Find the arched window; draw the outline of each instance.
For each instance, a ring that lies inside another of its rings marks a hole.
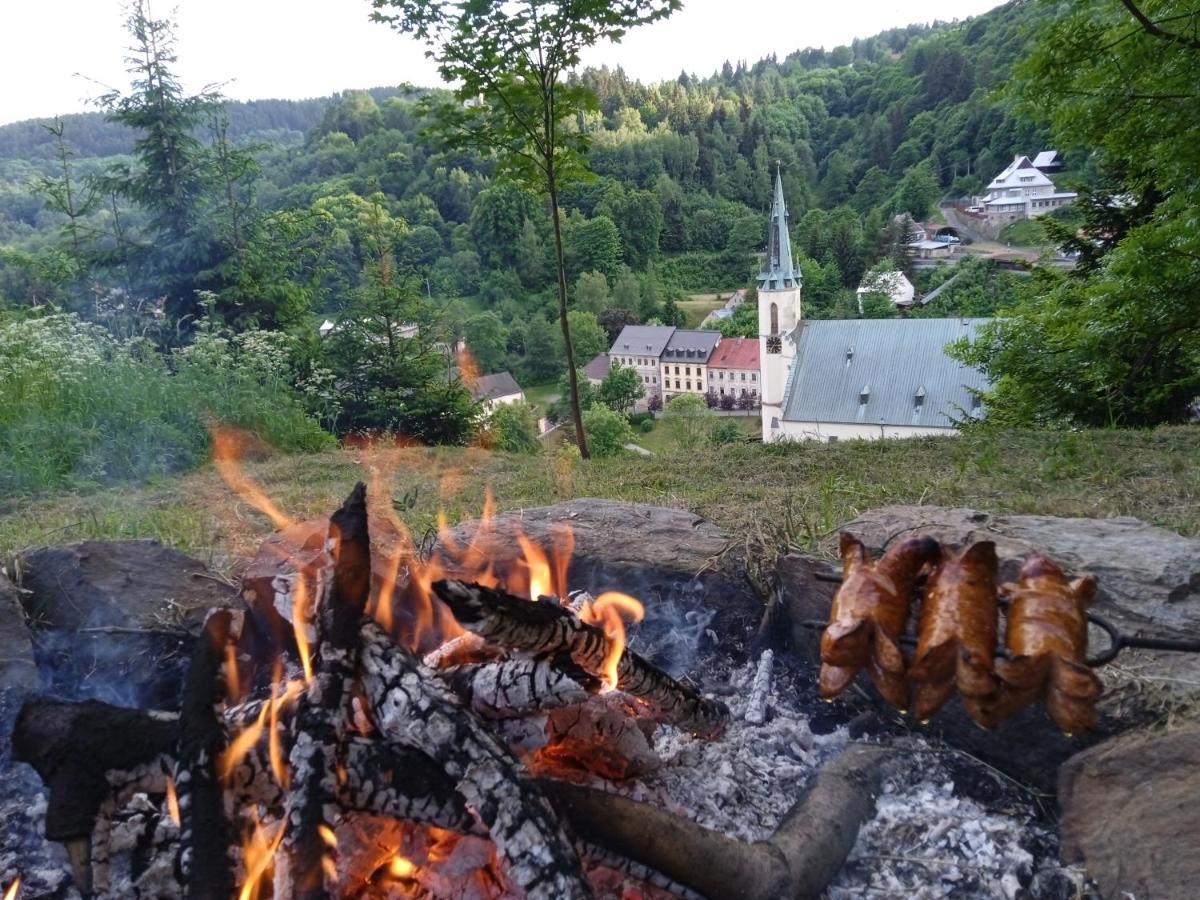
[[[770,307],[770,334],[777,334],[779,330],[778,319],[778,304],[773,302]]]

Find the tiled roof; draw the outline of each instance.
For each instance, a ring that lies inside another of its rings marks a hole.
[[[626,325],[622,330],[608,352],[614,356],[641,356],[660,357],[676,328],[668,326]]]
[[[472,397],[475,401],[482,401],[522,393],[522,389],[508,371],[480,376],[470,388]]]
[[[600,353],[584,366],[584,374],[590,379],[603,379],[609,372],[611,368],[611,359],[608,353]]]
[[[792,369],[783,418],[787,421],[930,427],[947,427],[972,413],[974,400],[970,389],[982,390],[988,384],[982,372],[947,356],[944,349],[947,344],[964,336],[973,336],[986,319],[863,319],[806,321],[802,327],[796,361]]]
[[[721,337],[720,332],[676,329],[664,349],[662,355],[662,361],[681,362],[706,363]]]
[[[760,347],[758,338],[738,338],[724,338],[717,346],[707,363],[710,368],[729,368],[758,370],[760,366]]]

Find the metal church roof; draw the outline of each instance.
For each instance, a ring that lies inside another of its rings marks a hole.
[[[965,336],[973,336],[987,319],[881,319],[809,320],[801,326],[797,359],[791,371],[783,417],[785,421],[952,428],[953,422],[979,413],[970,389],[982,390],[989,385],[982,372],[950,358],[943,350],[947,344]]]

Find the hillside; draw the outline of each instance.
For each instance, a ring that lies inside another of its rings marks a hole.
[[[565,456],[537,457],[448,448],[405,451],[400,459],[394,494],[410,501],[400,513],[418,536],[436,527],[439,508],[453,522],[480,514],[485,488],[492,488],[499,510],[519,509],[579,496],[634,500],[684,508],[713,520],[766,554],[791,546],[830,550],[833,529],[873,506],[913,503],[972,507],[994,512],[1081,516],[1131,515],[1188,535],[1200,535],[1200,428],[1176,427],[1142,432],[1006,432],[870,443],[742,445],[668,451],[650,459],[625,458],[582,461]],[[231,495],[211,466],[191,474],[143,487],[15,501],[0,507],[0,564],[20,549],[45,542],[61,543],[95,537],[156,538],[229,570],[237,558],[252,554],[270,526],[267,520]],[[285,513],[297,518],[325,514],[365,474],[363,450],[281,456],[249,464],[248,470]]]
[[[799,50],[786,58],[723,66],[715,75],[647,85],[630,79],[620,70],[586,70],[579,77],[598,97],[598,110],[583,123],[591,136],[590,164],[598,177],[564,192],[571,283],[592,270],[605,275],[608,295],[595,299],[593,312],[622,308],[643,319],[677,314],[660,306],[664,297],[704,291],[728,291],[745,284],[761,244],[773,166],[781,164],[795,236],[805,268],[810,315],[842,313],[864,271],[893,249],[886,225],[895,211],[929,214],[938,198],[975,190],[1016,151],[1031,152],[1044,144],[1043,135],[993,96],[1025,49],[1025,33],[1043,10],[1034,4],[1014,3],[967,22],[896,29],[831,50]],[[262,212],[292,211],[301,215],[342,203],[347,196],[376,198],[410,226],[410,256],[427,288],[461,326],[471,307],[490,310],[500,317],[509,349],[483,365],[522,369],[527,358],[524,335],[549,313],[548,231],[535,199],[491,183],[492,163],[481,158],[441,153],[422,132],[424,123],[415,99],[385,88],[308,101],[227,103],[231,143],[259,142],[256,176],[243,179],[238,192]],[[39,253],[51,246],[63,218],[49,210],[30,182],[55,172],[53,140],[38,123],[26,122],[0,127],[0,245]],[[98,173],[131,147],[128,131],[91,113],[64,121],[77,177]],[[0,301],[15,306],[49,294],[67,301],[72,285],[45,285],[46,269],[11,255],[0,263]],[[340,308],[362,262],[343,247],[320,261],[330,276],[308,295],[308,309],[321,315]],[[113,278],[110,215],[102,203],[90,215],[98,247],[85,263],[103,283]],[[196,279],[172,271],[168,291],[191,294]],[[137,210],[123,211],[135,233],[144,224]],[[454,306],[453,298],[469,298],[468,307]]]

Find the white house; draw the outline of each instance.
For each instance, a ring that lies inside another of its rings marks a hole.
[[[872,439],[955,433],[958,421],[983,414],[976,393],[988,385],[982,373],[949,357],[944,350],[949,342],[974,334],[984,319],[896,319],[802,320],[801,275],[792,262],[782,187],[777,174],[766,262],[758,278],[763,441]]]
[[[526,395],[509,372],[501,372],[478,377],[468,386],[473,400],[482,404],[484,416],[489,416],[500,404],[526,403]]]
[[[1026,156],[1018,156],[987,186],[988,193],[977,200],[976,207],[980,209],[990,223],[1004,223],[1038,216],[1071,202],[1078,196],[1075,192],[1058,192],[1051,179]]]
[[[661,395],[662,389],[660,367],[660,358],[676,329],[670,326],[627,325],[622,330],[610,349],[608,355],[611,361],[619,362],[622,366],[635,368],[644,386],[645,396],[640,403],[645,403],[650,397]]]
[[[887,296],[896,307],[907,308],[914,302],[915,290],[913,285],[901,271],[887,271],[866,278],[856,291],[859,311],[863,312],[863,297],[867,294],[877,293]]]

